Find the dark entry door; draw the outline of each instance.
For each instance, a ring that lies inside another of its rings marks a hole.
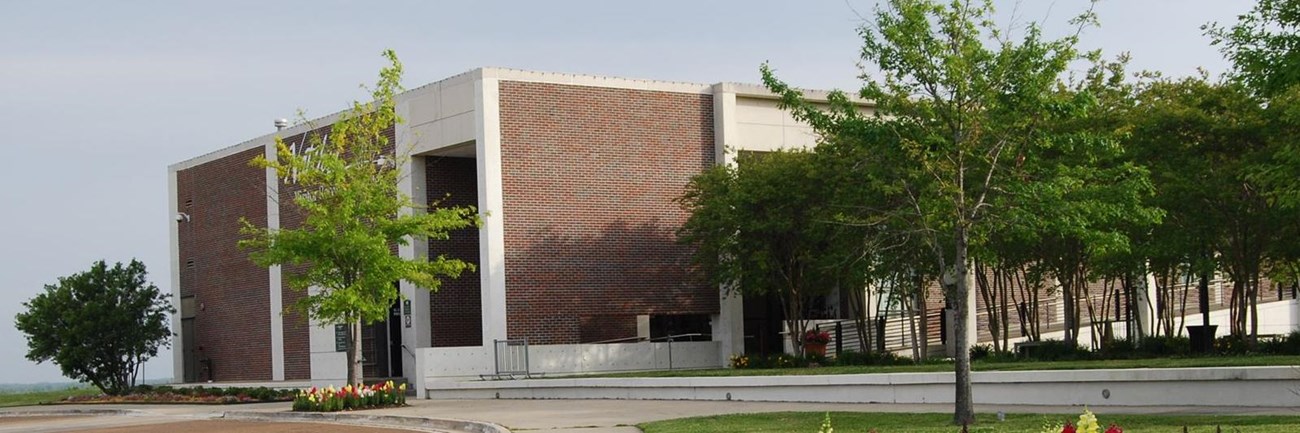
[[[402,318],[401,301],[397,300],[390,308],[387,324],[388,332],[388,346],[389,350],[388,363],[390,367],[388,377],[398,377],[403,376],[403,364],[402,329],[403,323]]]
[[[366,378],[385,378],[402,376],[401,327],[401,305],[399,300],[391,306],[386,320],[373,323],[362,327],[362,344],[363,372]]]
[[[190,383],[198,381],[197,367],[197,354],[195,350],[196,340],[195,342],[194,318],[186,318],[181,320],[182,347],[181,347],[183,362],[183,382]]]
[[[781,333],[783,328],[784,312],[778,297],[772,294],[758,296],[752,295],[743,297],[745,350],[746,354],[771,355],[783,353],[783,342]]]

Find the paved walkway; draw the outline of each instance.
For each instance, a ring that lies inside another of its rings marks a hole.
[[[410,400],[411,407],[391,410],[390,414],[479,420],[503,425],[514,431],[546,430],[557,433],[631,433],[641,431],[632,426],[640,423],[677,418],[738,413],[797,411],[828,412],[951,412],[952,404],[852,404],[688,401],[575,400]],[[1199,407],[1114,407],[1093,409],[1102,413],[1186,414],[1211,413]],[[1000,411],[1008,413],[1080,413],[1080,407],[1014,406],[977,405],[977,412],[988,413]],[[1241,408],[1232,410],[1210,409],[1212,413],[1298,415],[1300,409]]]
[[[850,404],[687,401],[569,400],[410,400],[410,407],[355,412],[362,415],[386,415],[484,421],[502,425],[516,432],[543,431],[550,433],[637,433],[636,424],[653,421],[686,417],[739,413],[791,411],[898,412],[949,412],[952,406],[947,404]],[[196,405],[65,405],[10,408],[0,410],[0,433],[24,431],[85,431],[147,425],[161,427],[170,423],[210,420],[230,411],[269,413],[284,412],[290,407],[287,403],[218,406]],[[1098,413],[1195,414],[1208,413],[1298,415],[1300,409],[1252,408],[1152,407],[1093,407]],[[1015,406],[984,406],[977,406],[978,412],[1037,413],[1079,413],[1079,407]],[[101,414],[93,416],[52,415],[70,410],[92,410]],[[284,429],[260,429],[261,432],[297,432],[286,423]],[[42,419],[28,415],[51,413]]]

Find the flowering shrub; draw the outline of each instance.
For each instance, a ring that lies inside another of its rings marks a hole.
[[[830,334],[826,331],[819,331],[814,329],[806,331],[802,341],[805,343],[822,344],[826,344],[830,342]]]
[[[1099,422],[1094,414],[1090,410],[1087,409],[1078,417],[1077,426],[1068,422],[1063,425],[1051,426],[1044,427],[1043,433],[1102,433]],[[1123,430],[1118,426],[1112,423],[1103,433],[1123,433]]]
[[[792,368],[797,367],[806,367],[810,365],[808,358],[794,356],[787,354],[779,354],[775,355],[734,355],[730,357],[730,367],[740,369]]]
[[[369,386],[361,385],[349,385],[336,389],[332,386],[321,389],[314,387],[299,392],[293,403],[293,411],[332,412],[336,411],[374,408],[405,405],[406,383],[396,387],[391,380],[384,383]]]

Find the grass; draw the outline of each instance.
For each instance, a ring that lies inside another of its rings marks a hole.
[[[1220,426],[1223,432],[1257,433],[1290,432],[1300,431],[1300,416],[1120,415],[1103,414],[1097,415],[1103,431],[1110,423],[1115,423],[1128,433],[1182,433],[1185,425],[1190,433],[1213,433]],[[646,433],[685,433],[738,432],[761,433],[817,432],[825,414],[820,412],[778,412],[780,413],[740,414],[687,418],[654,422],[637,425]],[[873,432],[884,433],[956,433],[961,429],[951,425],[951,415],[936,413],[868,413],[834,412],[830,414],[835,433]],[[1077,422],[1078,415],[1007,414],[1005,421],[997,421],[995,414],[979,414],[975,425],[970,426],[969,432],[1006,433],[1041,433],[1047,425],[1057,426],[1067,421]]]
[[[1300,356],[1224,356],[1218,357],[1158,358],[1142,359],[1063,361],[1037,362],[1033,361],[995,362],[976,361],[971,364],[974,371],[1076,370],[1085,369],[1164,368],[1250,366],[1277,366],[1300,365]],[[725,369],[667,370],[602,374],[582,377],[700,377],[852,374],[922,372],[947,372],[953,369],[952,363],[947,361],[929,361],[925,363],[887,366],[834,366],[772,369]]]
[[[6,407],[23,406],[43,404],[58,401],[70,396],[98,395],[100,393],[98,389],[91,387],[79,387],[62,390],[21,392],[7,393],[0,393],[0,407]]]

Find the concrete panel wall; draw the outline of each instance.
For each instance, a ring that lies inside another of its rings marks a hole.
[[[806,376],[770,376],[691,378],[589,378],[475,382],[435,382],[427,392],[431,398],[604,399],[724,400],[845,403],[953,403],[953,373],[896,373],[885,374]],[[974,399],[982,404],[1027,405],[1147,406],[1294,407],[1295,390],[1300,390],[1300,375],[1293,367],[1279,367],[1251,367],[1001,372],[976,372],[972,376]]]
[[[782,149],[812,148],[816,143],[816,136],[811,127],[794,119],[789,112],[777,107],[777,100],[771,99],[736,96],[736,124],[738,131],[736,139],[737,150],[761,151],[770,151]]]
[[[471,73],[451,78],[416,89],[402,95],[400,101],[408,106],[406,125],[410,130],[409,144],[413,154],[420,154],[475,140],[475,107],[474,84],[475,74]]]
[[[549,374],[648,370],[659,370],[671,368],[718,368],[718,341],[694,342],[655,343],[599,344],[529,345],[530,372]],[[493,347],[457,347],[453,348],[424,348],[419,351],[426,382],[457,377],[475,377],[479,375],[495,373]]]

